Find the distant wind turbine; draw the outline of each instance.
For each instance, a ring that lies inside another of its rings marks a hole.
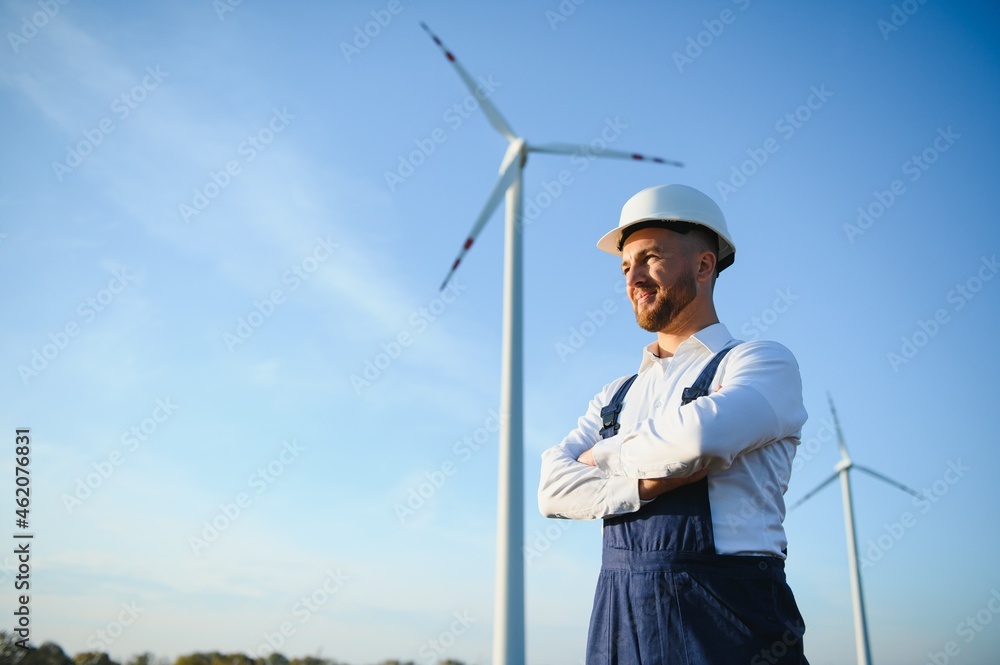
[[[834,474],[790,507],[789,512],[801,505],[840,476],[841,483],[850,573],[851,579],[855,629],[857,661],[858,665],[870,665],[871,661],[867,624],[861,582],[851,489],[849,473],[852,469],[864,472],[878,479],[919,498],[924,498],[920,493],[869,468],[853,463],[848,453],[832,398],[828,393],[828,398],[835,425],[841,458],[835,467]]]
[[[499,445],[498,527],[495,591],[493,665],[519,665],[525,662],[524,625],[523,505],[522,324],[522,249],[519,223],[522,218],[522,173],[529,152],[571,155],[582,152],[590,156],[620,158],[683,166],[678,162],[628,152],[605,149],[598,153],[590,146],[559,143],[531,145],[517,135],[490,100],[477,93],[476,82],[425,23],[420,24],[441,49],[467,87],[476,97],[490,124],[508,140],[509,145],[501,163],[498,178],[458,255],[441,286],[442,291],[505,195],[506,207],[501,393]]]

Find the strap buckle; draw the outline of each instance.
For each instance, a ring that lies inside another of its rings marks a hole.
[[[702,388],[694,386],[684,388],[682,395],[682,405],[686,405],[690,402],[695,400],[700,397],[708,395],[708,391]]]
[[[610,435],[605,435],[606,431],[611,430],[611,435],[616,434],[620,427],[618,419],[622,406],[620,402],[616,404],[611,404],[602,408],[601,413],[603,428],[600,433],[606,438]]]

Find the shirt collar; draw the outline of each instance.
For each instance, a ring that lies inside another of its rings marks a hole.
[[[713,355],[719,352],[734,340],[727,327],[720,322],[708,326],[695,333],[681,343],[678,347],[674,357],[691,353],[697,353],[703,355]],[[640,373],[649,367],[659,363],[661,359],[656,355],[657,343],[655,340],[644,348],[639,370]]]

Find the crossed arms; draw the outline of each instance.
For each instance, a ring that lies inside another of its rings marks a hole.
[[[616,436],[602,440],[600,411],[621,381],[613,382],[592,400],[585,415],[560,444],[543,452],[541,478],[538,492],[539,508],[544,516],[571,519],[598,519],[637,511],[648,500],[714,472],[726,470],[737,457],[799,432],[806,418],[797,363],[787,348],[772,342],[744,343],[730,353],[721,389],[684,406],[676,405],[630,425],[624,424]]]
[[[708,474],[707,468],[689,477],[638,478],[638,494],[640,501],[649,501],[666,492],[677,488],[683,485],[699,480]],[[577,458],[577,462],[591,466],[596,466],[592,448],[586,450]]]

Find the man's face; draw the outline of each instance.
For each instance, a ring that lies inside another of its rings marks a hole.
[[[622,269],[626,279],[627,294],[633,306],[638,324],[648,332],[671,332],[673,328],[680,328],[685,308],[693,302],[697,295],[697,285],[694,277],[695,267],[691,250],[682,235],[666,229],[648,228],[636,232],[627,238],[622,251]]]

